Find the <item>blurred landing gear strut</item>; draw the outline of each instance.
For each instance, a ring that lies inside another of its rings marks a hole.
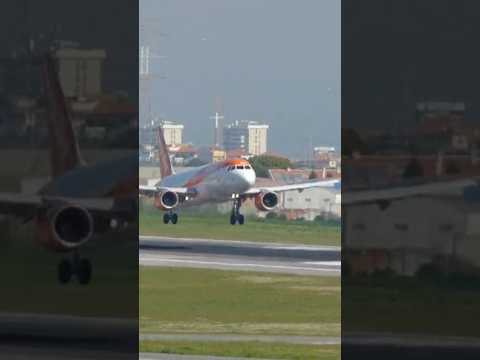
[[[72,259],[64,259],[59,263],[58,268],[58,279],[61,284],[65,284],[69,282],[75,274],[80,284],[85,285],[89,283],[91,279],[92,273],[92,266],[89,260],[84,258],[80,258],[78,251],[74,250],[73,254]]]
[[[168,211],[168,212],[164,214],[163,219],[164,224],[168,224],[170,222],[173,224],[177,224],[178,220],[178,215],[171,210]]]
[[[231,225],[235,225],[238,221],[238,224],[243,225],[245,220],[244,215],[240,213],[241,202],[242,202],[240,197],[237,193],[232,195],[233,201],[233,205],[230,220]]]

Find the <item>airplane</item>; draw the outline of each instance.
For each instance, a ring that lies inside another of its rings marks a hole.
[[[272,211],[278,204],[279,198],[277,193],[294,190],[301,191],[310,188],[319,187],[338,188],[340,181],[336,179],[332,180],[311,181],[303,183],[266,187],[255,187],[256,179],[256,174],[254,169],[246,159],[234,159],[217,162],[205,165],[176,174],[171,164],[162,129],[158,128],[158,135],[161,181],[153,186],[139,185],[139,194],[154,198],[154,207],[164,211],[163,222],[177,224],[179,215],[174,211],[178,207],[193,206],[208,203],[215,203],[232,201],[232,211],[230,217],[230,225],[243,225],[245,221],[245,216],[239,212],[243,202],[250,198],[254,199],[256,209],[263,211]]]
[[[64,254],[64,258],[58,263],[57,274],[59,282],[63,284],[68,283],[75,275],[80,285],[88,284],[92,276],[92,265],[89,259],[80,257],[80,248],[96,235],[115,230],[121,230],[137,220],[138,208],[138,158],[134,156],[121,159],[116,159],[88,166],[82,160],[77,141],[52,56],[48,53],[41,61],[44,84],[48,99],[48,115],[49,149],[51,173],[51,180],[35,194],[9,193],[0,193],[0,213],[21,218],[24,223],[33,222],[35,229],[35,241],[48,250]]]
[[[460,178],[456,178],[439,180],[413,184],[392,186],[359,190],[344,191],[342,195],[342,205],[354,205],[376,203],[385,208],[394,201],[420,196],[449,195],[462,195],[466,189],[478,189],[479,185],[479,180],[472,178]]]

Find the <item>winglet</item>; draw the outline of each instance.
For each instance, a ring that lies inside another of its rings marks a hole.
[[[163,132],[161,127],[159,127],[158,130],[158,137],[159,153],[160,171],[162,178],[164,178],[173,174],[174,172],[171,164],[167,146],[165,140]]]
[[[77,140],[75,136],[72,123],[69,114],[54,62],[50,54],[46,56],[43,66],[43,75],[45,88],[48,104],[48,114],[47,118],[49,133],[49,145],[51,172],[53,177],[59,176],[78,166],[82,163],[80,156]]]

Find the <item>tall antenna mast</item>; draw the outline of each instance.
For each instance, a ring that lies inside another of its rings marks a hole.
[[[153,25],[157,24],[159,20],[151,19],[141,19],[140,32],[139,63],[140,113],[140,123],[146,125],[152,125],[153,117],[151,103],[151,82],[156,78],[164,79],[166,76],[158,76],[151,73],[151,59],[163,59],[165,56],[155,54],[152,50],[152,39],[166,35],[162,33],[154,31]]]

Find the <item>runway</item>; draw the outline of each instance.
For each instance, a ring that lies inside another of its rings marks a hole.
[[[305,275],[328,276],[340,276],[341,267],[340,260],[340,248],[328,246],[314,246],[238,241],[185,238],[180,239],[176,238],[156,236],[140,236],[139,247],[139,259],[140,265],[148,266],[181,267],[242,271],[251,271]]]

